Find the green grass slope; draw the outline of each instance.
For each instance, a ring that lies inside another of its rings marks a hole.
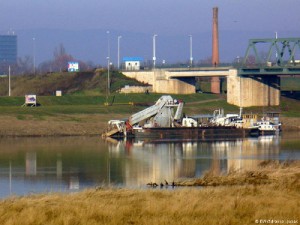
[[[107,92],[107,71],[103,70],[99,70],[94,72],[87,72],[69,73],[65,72],[61,73],[50,73],[42,75],[35,75],[12,76],[11,81],[11,92],[12,96],[23,96],[26,94],[35,94],[39,96],[44,96],[55,95],[56,90],[61,90],[65,94],[88,95],[99,95]],[[127,77],[116,71],[111,71],[110,75],[111,85],[111,92],[114,92],[126,85],[145,85],[135,80]],[[0,78],[0,96],[8,96],[8,78]]]

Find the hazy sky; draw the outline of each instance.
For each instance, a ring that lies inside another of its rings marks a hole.
[[[300,20],[300,0],[187,0],[71,0],[0,0],[1,4],[0,12],[0,30],[15,29],[41,28],[82,29],[93,29],[98,28],[153,33],[179,33],[179,34],[202,30],[209,30],[211,27],[212,8],[217,5],[220,9],[220,28],[224,29],[257,30],[271,29],[276,30],[290,30],[295,29]]]
[[[290,32],[294,34],[299,32],[300,16],[300,0],[71,0],[0,0],[0,33],[4,33],[11,29],[16,30],[14,31],[46,28],[78,31],[82,31],[91,29],[114,30],[120,33],[125,32],[131,32],[149,34],[157,33],[159,36],[170,35],[173,37],[177,35],[185,36],[191,34],[199,34],[203,32],[211,32],[212,22],[212,8],[216,5],[219,9],[219,28],[220,32],[224,31],[257,32],[270,32],[270,38],[277,30],[279,35]],[[198,40],[194,40],[196,46]]]

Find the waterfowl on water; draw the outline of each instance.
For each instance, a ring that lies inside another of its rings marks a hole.
[[[147,186],[157,187],[158,185],[158,184],[154,182],[155,183],[149,182],[151,183],[147,183]]]

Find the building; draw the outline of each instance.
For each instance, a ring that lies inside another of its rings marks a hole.
[[[17,61],[17,36],[15,35],[0,35],[0,61],[1,65],[3,63],[7,64],[8,63],[16,63]]]
[[[125,70],[140,70],[141,68],[141,61],[143,61],[143,58],[139,57],[124,57],[123,60],[125,64]]]

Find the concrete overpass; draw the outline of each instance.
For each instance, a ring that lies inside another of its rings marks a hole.
[[[128,71],[121,71],[126,76],[135,79],[141,82],[147,83],[153,86],[153,91],[158,93],[162,93],[167,91],[168,93],[181,94],[188,94],[195,93],[195,77],[226,77],[230,75],[230,70],[235,68],[229,67],[202,67],[200,68],[185,69],[179,68],[174,68],[158,69],[150,70]],[[178,88],[176,88],[171,85],[173,83],[174,85],[178,85]],[[168,86],[163,86],[166,84]],[[160,83],[164,83],[163,85]]]
[[[281,70],[281,72],[277,69],[276,71],[274,67],[271,73],[269,68],[239,68],[239,69],[231,67],[204,67],[200,68],[184,69],[179,68],[163,69],[157,69],[149,71],[123,71],[123,74],[128,77],[133,78],[139,81],[152,85],[153,89],[152,91],[158,93],[183,94],[191,94],[196,92],[195,85],[196,81],[195,77],[226,77],[227,81],[227,102],[241,107],[260,106],[276,106],[280,104],[280,77],[277,75],[291,75],[292,72],[295,75],[300,75],[300,67],[290,69],[291,73],[286,73],[286,69]]]
[[[218,55],[218,51],[213,51],[214,62],[215,67],[209,67],[182,69],[177,68],[167,69],[157,69],[150,71],[124,71],[123,73],[127,76],[149,84],[153,86],[153,91],[159,93],[188,94],[195,93],[195,77],[211,77],[211,86],[214,93],[219,93],[220,83],[218,77],[227,77],[227,102],[241,107],[258,106],[275,106],[280,104],[280,76],[291,75],[300,75],[300,61],[296,56],[296,49],[300,50],[300,38],[272,38],[270,39],[250,39],[246,53],[242,63],[239,68],[229,67],[218,67],[219,62]],[[266,45],[269,49],[266,57],[262,60],[258,52],[258,48],[261,44]],[[271,58],[274,52],[276,53],[275,59]],[[249,54],[252,50],[255,56]]]
[[[234,68],[232,67],[200,67],[196,68],[186,69],[178,68],[174,68],[166,69],[165,71],[165,75],[167,79],[178,78],[199,77],[224,77],[229,76],[229,70]]]

